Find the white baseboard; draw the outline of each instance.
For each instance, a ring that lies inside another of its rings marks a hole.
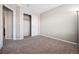
[[[45,35],[40,34],[40,35],[50,38],[57,40],[59,40],[64,42],[73,44],[77,44],[77,43],[65,40],[53,37]],[[78,43],[78,45],[79,45],[79,44]]]
[[[31,35],[31,37],[39,36],[40,34],[36,35]]]

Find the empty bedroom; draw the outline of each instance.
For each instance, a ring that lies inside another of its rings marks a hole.
[[[79,4],[0,4],[0,53],[3,54],[78,54],[79,52]]]

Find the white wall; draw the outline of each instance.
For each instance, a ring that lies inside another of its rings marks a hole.
[[[79,7],[79,5],[63,5],[54,9],[41,14],[40,27],[41,34],[44,35],[51,37],[53,37],[59,39],[65,40],[73,42],[76,42],[77,41],[76,36],[77,32],[76,34],[76,13],[74,13],[74,9]]]
[[[16,10],[16,38],[19,39],[20,39],[20,9],[17,5]]]
[[[2,9],[2,5],[0,3],[0,50],[2,48],[3,44],[3,24],[2,17],[3,13],[2,15],[3,12]]]
[[[40,35],[39,34],[39,20],[38,16],[34,15],[32,15],[32,23],[31,21],[32,25],[31,23],[32,29],[32,36]]]

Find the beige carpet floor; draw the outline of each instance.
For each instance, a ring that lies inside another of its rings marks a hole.
[[[77,48],[77,46],[75,45],[64,42],[49,38],[42,36],[36,36],[34,37],[28,37],[23,40],[7,40],[9,39],[5,40],[5,41],[3,49],[2,48],[2,53],[5,54],[73,54],[78,53]]]

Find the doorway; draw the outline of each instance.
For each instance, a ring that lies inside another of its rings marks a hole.
[[[31,36],[31,15],[24,14],[23,17],[24,21],[23,22],[23,29],[24,33],[22,34],[24,34],[24,38],[27,37]]]
[[[3,6],[3,39],[13,39],[13,11],[7,7],[5,6]]]

